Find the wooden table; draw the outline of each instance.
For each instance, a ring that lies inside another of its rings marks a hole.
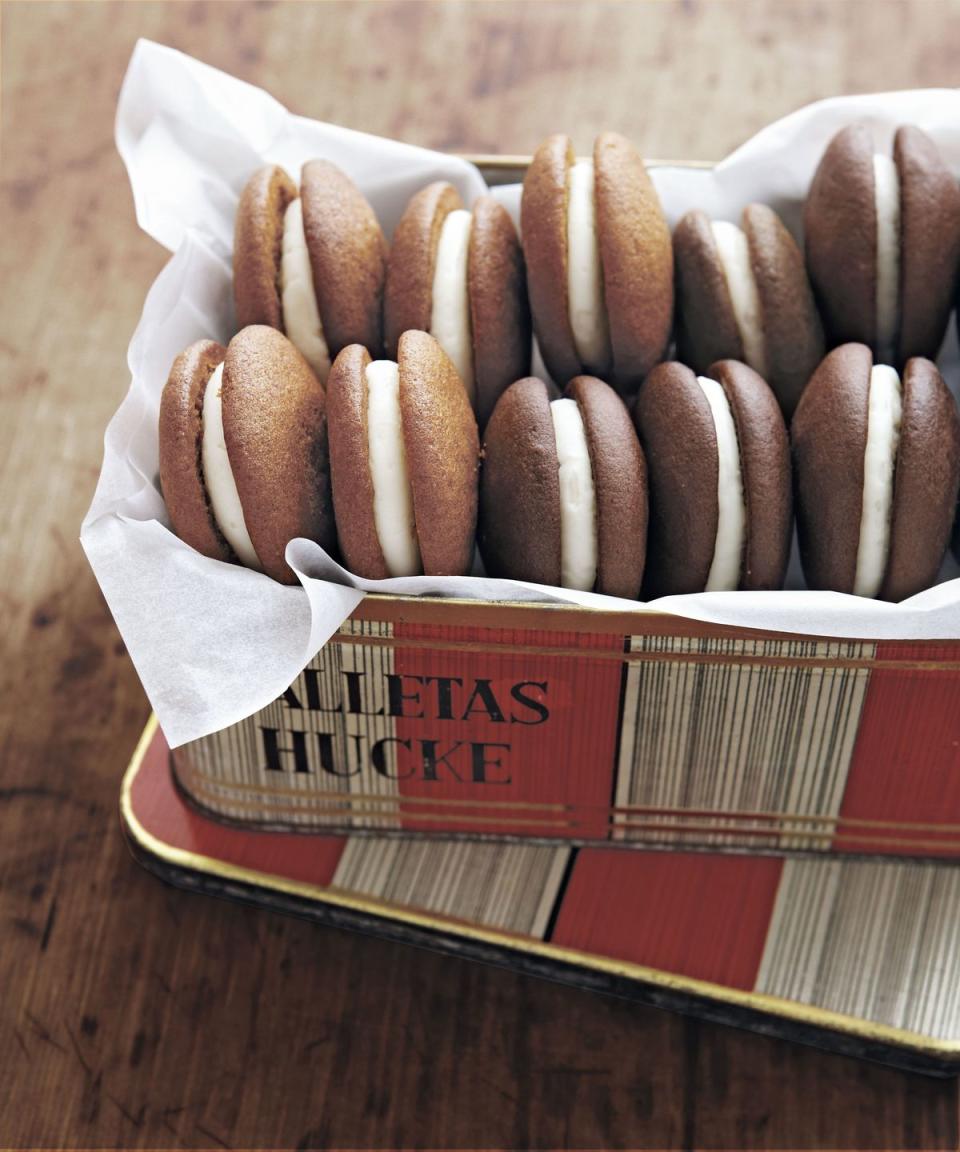
[[[0,586],[5,651],[0,680],[0,1146],[446,1146],[957,1147],[957,1088],[486,968],[169,890],[141,871],[127,855],[116,818],[119,777],[149,710],[134,670],[79,549],[76,536],[97,476],[103,430],[128,385],[124,351],[164,252],[138,232],[111,129],[118,88],[135,39],[144,35],[176,46],[265,87],[297,112],[443,149],[525,152],[550,130],[567,129],[582,149],[601,125],[626,131],[648,155],[717,158],[769,120],[819,96],[872,89],[955,83],[960,11],[956,4],[855,1],[845,4],[521,5],[13,4],[2,5],[2,213],[0,343],[2,515]]]

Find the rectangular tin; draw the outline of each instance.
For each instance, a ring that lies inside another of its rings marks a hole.
[[[369,596],[283,696],[247,720],[175,751],[174,768],[179,786],[195,805],[223,820],[260,828],[552,841],[627,847],[642,845],[741,852],[881,855],[950,858],[960,855],[960,642],[875,642],[804,637],[713,626],[662,614],[610,614],[576,607]],[[491,185],[522,181],[528,156],[469,156]]]
[[[614,614],[569,607],[369,596],[283,696],[247,720],[176,750],[173,761],[179,785],[195,804],[218,817],[252,826],[299,831],[315,829],[570,841],[623,847],[644,844],[760,851],[956,857],[960,851],[960,643],[848,641],[746,631],[657,614]]]

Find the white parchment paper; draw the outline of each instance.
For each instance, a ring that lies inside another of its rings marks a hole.
[[[960,571],[949,559],[941,574],[943,582],[899,605],[804,590],[795,555],[785,592],[715,593],[666,598],[647,604],[481,577],[361,580],[348,573],[310,541],[292,540],[286,554],[302,585],[286,588],[257,573],[201,557],[172,534],[159,488],[157,426],[160,395],[173,359],[188,343],[205,336],[227,342],[233,331],[230,261],[234,212],[239,192],[253,169],[265,161],[281,163],[293,175],[307,159],[325,155],[347,171],[371,201],[389,236],[411,193],[431,180],[448,179],[468,202],[486,189],[477,169],[459,159],[292,116],[268,94],[164,46],[141,40],[135,49],[121,93],[116,122],[116,143],[129,172],[138,223],[174,254],[151,288],[128,352],[131,387],[106,432],[102,475],[81,532],[83,546],[167,737],[173,747],[238,721],[279,696],[369,591],[484,599],[567,602],[610,610],[665,611],[706,621],[788,632],[874,639],[960,638]],[[960,91],[930,90],[823,101],[773,124],[712,170],[657,167],[652,175],[672,224],[691,206],[733,220],[751,199],[770,202],[796,231],[801,201],[825,144],[840,125],[865,117],[875,125],[878,145],[887,146],[897,124],[912,121],[929,131],[956,172],[960,175]],[[953,390],[958,386],[960,359],[952,326],[940,363]],[[495,193],[516,215],[520,189],[506,186]]]

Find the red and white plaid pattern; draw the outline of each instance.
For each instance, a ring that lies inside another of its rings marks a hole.
[[[178,850],[181,865],[203,871],[211,862],[239,866],[267,888],[289,880],[313,886],[322,901],[324,889],[383,901],[383,912],[412,909],[429,913],[451,934],[472,925],[578,950],[585,968],[596,958],[615,959],[711,983],[718,990],[754,991],[912,1033],[934,1041],[960,1044],[960,871],[953,864],[884,859],[758,856],[409,838],[275,833],[230,827],[197,813],[173,786],[163,735],[158,730],[132,782],[129,805],[139,825],[165,848]]]
[[[380,829],[698,846],[946,856],[960,855],[960,643],[914,645],[715,635],[625,635],[616,631],[563,630],[564,615],[555,628],[527,629],[353,619],[280,699],[243,723],[187,746],[176,754],[180,782],[200,805],[234,819],[262,825]]]

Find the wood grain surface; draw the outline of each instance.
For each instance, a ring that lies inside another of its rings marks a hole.
[[[0,372],[0,592],[4,643],[0,692],[0,1146],[681,1147],[957,1147],[957,1085],[915,1077],[568,989],[167,889],[132,863],[121,839],[116,809],[120,775],[148,712],[138,679],[76,542],[95,481],[104,427],[128,385],[125,351],[145,293],[166,255],[139,232],[111,132],[118,87],[137,36],[162,40],[265,87],[296,112],[444,149],[525,152],[549,131],[565,129],[583,149],[601,126],[625,131],[650,155],[718,158],[767,121],[815,98],[838,93],[956,82],[960,7],[936,2],[782,3],[463,5],[459,4],[3,3]]]

